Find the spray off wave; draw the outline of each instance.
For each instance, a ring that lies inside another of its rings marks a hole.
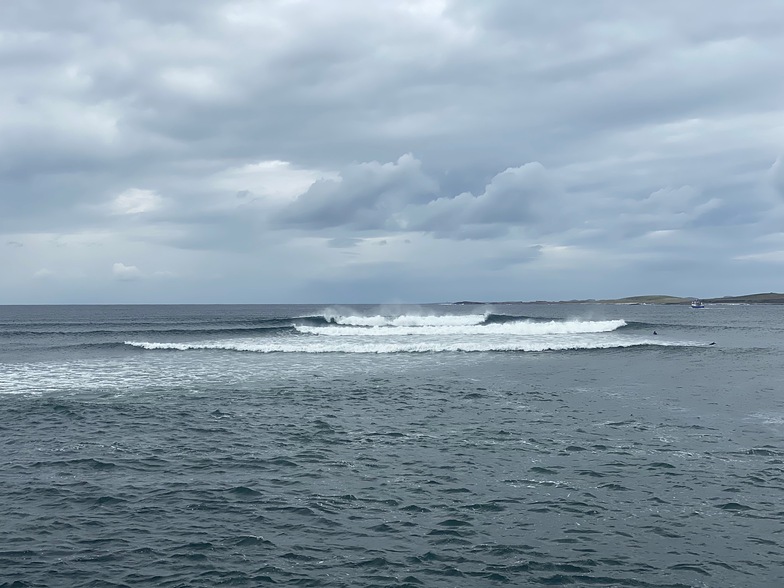
[[[422,327],[445,326],[457,327],[464,326],[479,325],[486,322],[491,313],[463,315],[410,315],[388,316],[381,315],[365,316],[353,315],[345,316],[325,313],[324,318],[330,324],[345,326],[368,327]]]
[[[294,327],[300,333],[328,336],[378,336],[383,337],[405,335],[471,335],[475,336],[498,335],[548,335],[610,332],[627,325],[624,320],[596,321],[555,321],[541,322],[525,321],[485,324],[454,321],[442,321],[443,318],[452,319],[456,317],[399,317],[403,320],[389,322],[387,326],[314,326],[298,325]],[[352,325],[356,324],[347,322],[338,325]],[[419,324],[414,324],[413,318],[418,319]]]

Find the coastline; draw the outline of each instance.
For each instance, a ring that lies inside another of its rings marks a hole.
[[[707,304],[784,304],[784,294],[771,292],[735,296],[713,297],[685,297],[666,295],[643,295],[612,299],[580,299],[553,301],[546,300],[512,301],[468,301],[468,300],[453,302],[454,305],[510,304],[611,304],[644,305],[652,304],[663,305],[689,305],[693,299],[698,299]]]

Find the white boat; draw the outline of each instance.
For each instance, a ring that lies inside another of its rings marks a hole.
[[[705,308],[705,306],[702,301],[698,299],[694,299],[691,303],[691,308],[694,309],[701,309]]]

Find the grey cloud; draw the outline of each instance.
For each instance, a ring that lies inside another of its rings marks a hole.
[[[505,226],[530,225],[546,219],[560,195],[558,189],[548,176],[541,163],[535,162],[514,168],[510,168],[494,176],[478,197],[466,192],[452,198],[440,198],[408,211],[412,218],[410,227],[417,230],[432,231],[440,235],[471,235],[471,227],[475,225],[498,225],[499,229],[475,228],[473,235],[494,236],[505,232]],[[468,227],[468,233],[460,233]]]
[[[121,262],[115,262],[112,267],[112,274],[116,279],[124,281],[129,281],[141,279],[144,276],[137,266],[130,265],[126,265]]]
[[[776,195],[784,201],[784,164],[779,156],[771,167],[768,173],[768,177],[770,184]]]
[[[644,221],[648,218],[659,222],[662,218],[671,225],[658,227],[660,229],[678,228],[698,217],[718,203],[713,200],[707,200],[700,195],[699,191],[690,186],[682,186],[677,188],[667,187],[658,190],[652,193],[643,200],[632,204],[632,216]]]
[[[500,253],[496,253],[486,260],[486,268],[497,270],[506,270],[518,266],[523,266],[541,257],[543,249],[542,245],[534,245],[514,249],[511,251],[507,251]]]
[[[526,226],[533,232],[541,232],[556,222],[562,225],[570,216],[563,207],[563,193],[542,165],[536,162],[509,169],[495,175],[477,197],[470,193],[438,197],[438,187],[435,181],[423,173],[419,162],[409,154],[392,163],[382,164],[375,162],[352,165],[342,172],[339,180],[324,180],[316,183],[279,214],[282,221],[291,225],[312,228],[347,228],[359,230],[417,231],[435,234],[440,237],[462,239],[484,239],[497,237],[506,233],[511,226]]]
[[[576,231],[573,235],[566,235],[565,242],[611,246],[651,234],[720,226],[726,225],[732,214],[722,199],[711,193],[707,193],[690,186],[664,186],[642,197],[617,198],[601,201],[595,201],[594,205],[583,205],[579,211],[584,220],[580,227],[587,232]],[[657,247],[666,248],[665,242],[660,242]]]
[[[281,219],[286,223],[314,228],[345,226],[363,230],[396,227],[395,217],[408,203],[425,202],[431,199],[438,189],[437,184],[422,171],[420,162],[411,155],[403,155],[396,162],[383,164],[376,162],[353,164],[342,171],[339,180],[320,180],[281,213]]]
[[[352,248],[361,242],[361,239],[346,237],[342,238],[336,238],[330,239],[327,243],[329,247],[334,248],[346,249],[347,248]]]
[[[588,7],[572,2],[567,10],[546,11],[529,3],[496,2],[472,11],[471,20],[456,18],[450,10],[435,24],[417,24],[407,29],[395,25],[409,22],[392,10],[386,22],[358,3],[309,7],[272,3],[247,24],[227,20],[229,5],[218,2],[201,3],[193,10],[182,4],[141,2],[107,8],[80,2],[59,26],[39,12],[27,11],[16,22],[59,31],[68,40],[75,32],[92,44],[89,60],[79,44],[66,44],[64,57],[78,61],[87,81],[68,96],[76,100],[105,105],[116,114],[121,150],[115,156],[122,165],[128,157],[140,157],[143,169],[153,167],[156,154],[171,161],[199,154],[236,161],[277,156],[305,163],[343,164],[346,159],[384,161],[411,149],[412,139],[423,145],[417,150],[426,164],[449,169],[472,161],[486,173],[535,159],[558,158],[581,133],[603,131],[654,115],[660,120],[688,114],[679,105],[689,101],[682,84],[706,82],[691,102],[698,107],[718,100],[745,105],[734,92],[748,93],[725,69],[713,80],[695,60],[693,77],[676,55],[661,54],[662,39],[676,47],[687,45],[681,34],[694,26],[687,18],[677,20],[658,10],[658,28],[639,36],[626,33],[649,15],[642,9],[620,9],[616,3]],[[218,91],[205,97],[194,90],[177,93],[164,79],[172,68],[182,75],[212,78]],[[113,22],[112,36],[104,35],[79,13],[96,15],[96,21]],[[286,34],[270,25],[275,20],[296,24],[299,34]],[[492,42],[505,26],[515,33],[508,46]],[[588,59],[592,78],[582,82],[574,67]],[[733,71],[767,73],[766,61],[757,70],[742,59]],[[547,81],[536,77],[548,68],[562,70],[561,80]],[[84,155],[105,165],[107,149]],[[777,97],[774,85],[768,84],[765,96]],[[526,140],[518,141],[515,133],[524,131]],[[441,49],[428,53],[426,42]],[[266,41],[257,31],[271,30]],[[142,151],[152,152],[149,162],[143,159]],[[452,139],[470,135],[470,143]],[[406,129],[407,119],[420,122]],[[729,78],[728,87],[714,87]],[[490,86],[511,91],[487,91]],[[252,14],[252,5],[239,3]]]

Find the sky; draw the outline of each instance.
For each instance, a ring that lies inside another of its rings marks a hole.
[[[113,303],[382,303],[607,298],[652,294],[708,297],[784,290],[784,3],[779,0],[533,1],[523,0],[133,0],[30,0],[0,5],[0,304]]]

